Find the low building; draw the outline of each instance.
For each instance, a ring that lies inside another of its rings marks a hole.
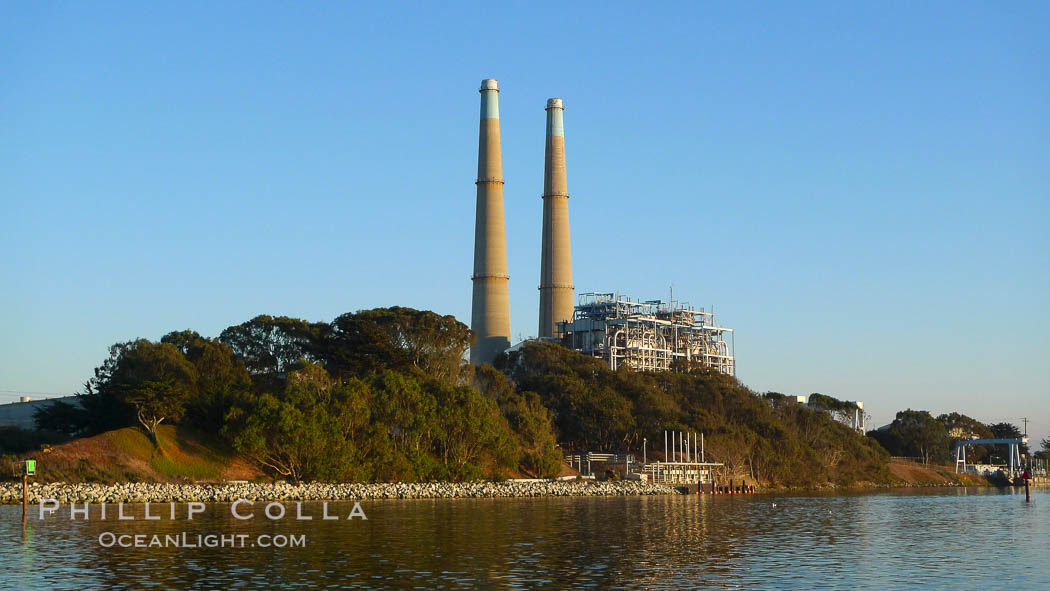
[[[60,397],[34,400],[28,397],[21,397],[19,402],[0,404],[0,427],[13,426],[28,430],[35,430],[34,413],[39,409],[60,401],[80,405],[76,396]]]

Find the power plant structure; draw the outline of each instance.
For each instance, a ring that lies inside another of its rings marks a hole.
[[[697,365],[711,368],[728,375],[735,376],[735,346],[732,329],[717,325],[713,313],[678,302],[663,302],[659,300],[637,301],[610,293],[583,293],[575,309],[572,321],[562,323],[559,328],[562,343],[578,352],[606,360],[613,371],[625,364],[636,370],[661,371],[672,369],[677,361],[686,367]]]
[[[546,106],[546,136],[544,166],[542,234],[538,338],[550,338],[555,336],[557,324],[573,319],[573,291],[568,204],[569,195],[567,189],[563,113],[565,109],[561,98],[550,98]]]
[[[509,300],[503,186],[498,97],[499,89],[497,79],[484,79],[479,90],[481,96],[476,208],[471,327],[477,338],[470,351],[470,363],[477,365],[491,361],[510,346]]]
[[[610,293],[584,293],[574,307],[564,132],[564,104],[561,98],[550,98],[546,104],[546,134],[544,164],[538,339],[558,342],[581,353],[606,360],[612,370],[625,365],[635,369],[653,371],[668,370],[679,365],[709,367],[728,375],[736,375],[733,330],[716,325],[713,313],[680,303],[655,300],[638,302]],[[481,101],[478,163],[471,327],[476,339],[470,350],[470,363],[477,365],[490,362],[510,347],[509,294],[498,98],[499,86],[495,79],[484,79],[480,87]]]

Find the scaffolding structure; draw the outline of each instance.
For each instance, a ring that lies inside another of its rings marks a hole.
[[[579,295],[572,321],[559,323],[560,338],[565,345],[579,352],[606,360],[613,371],[625,364],[633,369],[656,371],[669,370],[675,360],[685,361],[689,365],[698,364],[731,376],[735,375],[735,346],[732,329],[716,325],[713,313],[677,301],[665,302],[660,300],[632,301],[628,297],[607,293],[584,293]]]
[[[716,473],[724,471],[724,465],[720,463],[686,462],[652,462],[642,467],[642,473],[647,475],[647,482],[658,484],[684,485],[697,485],[704,486],[714,483]]]
[[[640,462],[631,454],[613,454],[588,452],[583,454],[565,455],[563,458],[566,464],[583,474],[594,477],[593,464],[601,465],[603,469],[610,466],[614,468],[623,467],[623,470],[615,470],[625,477],[632,472],[631,465],[639,466]],[[586,470],[584,470],[584,463],[586,463]]]

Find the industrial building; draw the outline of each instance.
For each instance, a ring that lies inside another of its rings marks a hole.
[[[542,200],[541,269],[539,288],[538,338],[557,341],[579,352],[607,360],[612,370],[625,365],[640,370],[668,370],[678,364],[708,367],[735,377],[733,330],[716,325],[713,313],[677,302],[648,301],[638,302],[610,293],[583,293],[574,308],[564,130],[564,101],[560,98],[549,98],[546,103],[546,125]],[[470,352],[470,362],[477,365],[491,361],[510,348],[509,290],[498,97],[500,90],[496,79],[484,79],[481,84],[478,168],[476,183],[476,209],[471,328],[477,338]]]
[[[571,321],[559,324],[559,335],[563,344],[579,352],[606,360],[613,370],[625,365],[638,370],[658,371],[671,369],[675,361],[711,368],[728,375],[735,376],[735,359],[732,329],[717,325],[713,313],[678,302],[664,302],[659,300],[633,301],[626,297],[609,293],[581,293]]]

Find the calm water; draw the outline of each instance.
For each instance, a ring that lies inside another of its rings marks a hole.
[[[112,513],[102,522],[96,508],[90,521],[70,521],[67,506],[41,522],[33,509],[23,534],[20,506],[1,506],[0,584],[19,589],[178,588],[188,589],[286,587],[385,588],[548,588],[907,589],[1050,589],[1050,495],[1040,490],[1027,505],[1022,494],[972,489],[937,492],[878,493],[848,496],[663,497],[377,501],[361,504],[369,520],[323,521],[320,503],[303,504],[303,513],[315,516],[313,521],[296,521],[294,502],[284,520],[268,521],[257,504],[252,521],[233,520],[229,505],[213,505],[192,521],[185,520],[185,505],[178,505],[177,521],[170,521],[167,504],[160,507],[161,521],[142,521],[143,505],[129,506],[137,521],[117,521]],[[103,548],[98,539],[103,532],[142,534],[181,534],[246,534],[248,546],[259,535],[306,535],[305,548]],[[330,504],[329,513],[347,516],[351,504]]]

